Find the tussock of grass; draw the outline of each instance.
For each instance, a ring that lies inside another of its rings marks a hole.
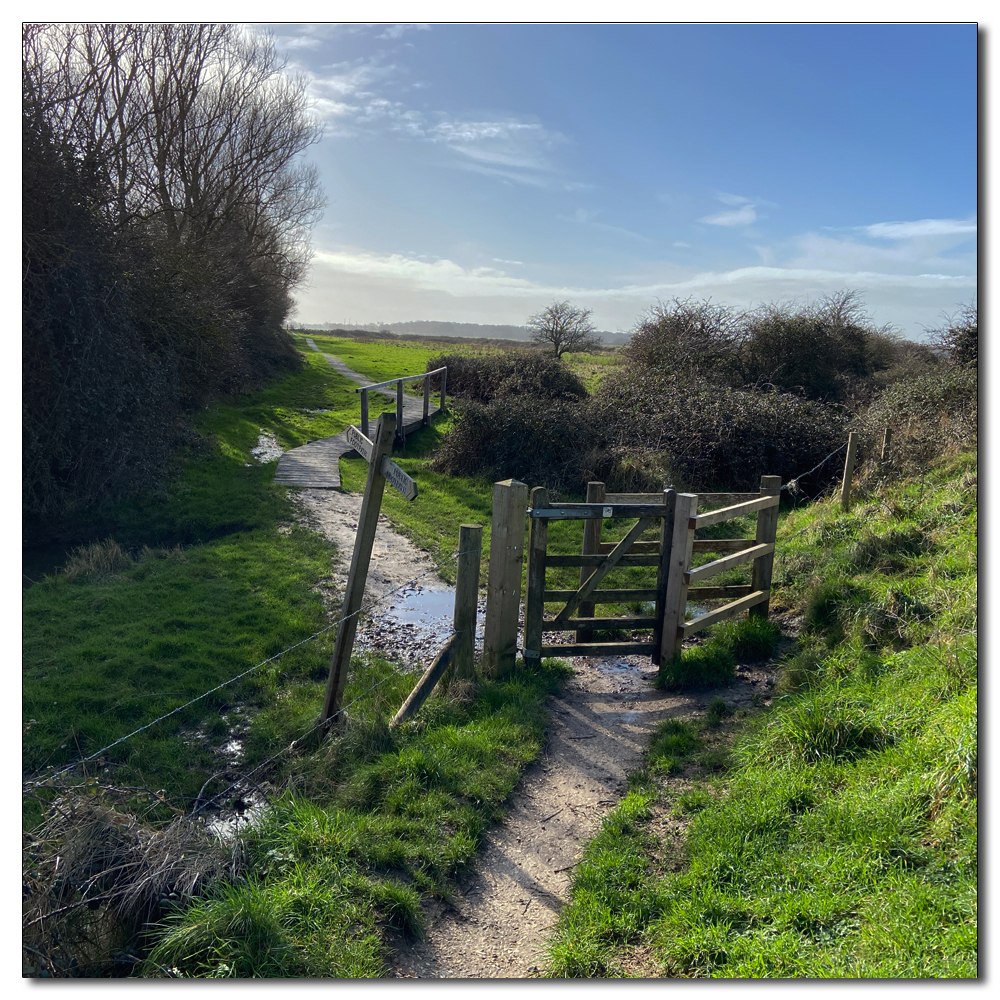
[[[774,649],[780,637],[780,630],[776,624],[766,619],[752,617],[721,623],[712,629],[706,642],[683,650],[680,657],[672,661],[662,663],[658,675],[658,686],[668,690],[681,691],[720,687],[731,683],[735,676],[735,664],[741,660],[766,658]]]
[[[722,794],[705,782],[677,797],[673,814],[688,818],[684,870],[659,876],[652,861],[664,849],[641,822],[629,841],[629,870],[644,873],[621,896],[612,896],[601,879],[575,890],[552,939],[552,976],[625,974],[617,955],[632,945],[650,953],[663,976],[737,978],[971,978],[977,977],[977,797],[978,787],[975,455],[965,455],[928,471],[921,480],[882,490],[845,515],[831,502],[790,512],[778,532],[778,580],[783,559],[799,559],[800,568],[776,591],[776,599],[804,612],[805,630],[798,651],[785,660],[775,705],[741,725]],[[625,913],[648,915],[626,935],[611,932]]]

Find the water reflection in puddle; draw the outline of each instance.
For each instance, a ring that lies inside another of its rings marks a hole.
[[[357,640],[357,648],[375,650],[388,657],[416,667],[426,668],[453,630],[454,590],[442,584],[431,588],[408,588],[388,601],[377,606],[360,623]],[[481,648],[482,630],[484,626],[484,607],[480,604],[477,617],[477,648]]]

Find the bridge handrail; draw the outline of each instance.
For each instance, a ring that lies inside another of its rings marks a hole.
[[[354,391],[359,392],[364,392],[369,390],[376,389],[402,382],[423,379],[436,374],[447,371],[447,367],[442,368],[412,376],[401,376],[392,378],[388,380],[359,387]]]

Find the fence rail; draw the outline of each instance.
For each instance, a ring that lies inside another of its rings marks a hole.
[[[412,376],[400,376],[381,382],[359,387],[355,391],[361,394],[361,431],[366,437],[370,437],[369,426],[369,392],[396,385],[396,415],[397,437],[405,440],[405,433],[403,417],[403,382],[423,381],[423,406],[422,425],[428,427],[430,416],[430,380],[432,376],[441,374],[440,403],[440,412],[445,410],[447,375],[447,366],[432,371]]]

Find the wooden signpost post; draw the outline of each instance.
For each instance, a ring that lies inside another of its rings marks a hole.
[[[352,425],[345,433],[353,448],[368,461],[369,466],[345,597],[330,670],[320,721],[325,727],[340,710],[361,609],[374,539],[384,488],[387,481],[408,500],[413,501],[418,495],[417,484],[390,459],[396,428],[396,414],[384,411],[379,419],[373,441]]]

